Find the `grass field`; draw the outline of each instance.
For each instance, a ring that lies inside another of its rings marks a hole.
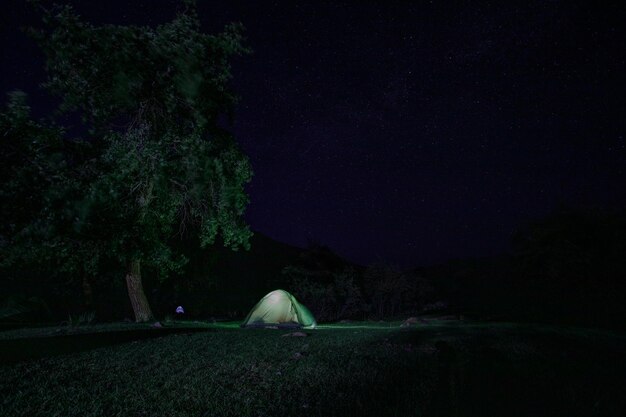
[[[138,325],[102,325],[68,330],[56,328],[16,330],[0,333],[0,351],[5,362],[0,367],[0,416],[340,416],[357,415],[382,416],[626,416],[626,336],[607,332],[524,325],[434,321],[410,328],[401,328],[398,323],[369,323],[321,326],[306,337],[282,337],[288,330],[241,330],[234,324],[179,323],[168,326],[170,333]],[[124,331],[129,332],[123,341],[90,339]],[[38,359],[19,360],[10,357],[22,351],[36,352]],[[64,351],[54,350],[59,340],[63,340]],[[88,340],[96,340],[91,346],[83,347]],[[74,344],[66,342],[75,335]]]

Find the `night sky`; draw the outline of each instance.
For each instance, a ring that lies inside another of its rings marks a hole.
[[[300,246],[313,242],[324,244],[349,259],[364,264],[386,262],[405,267],[473,256],[487,256],[506,251],[514,229],[563,205],[587,208],[624,208],[626,204],[626,7],[597,6],[601,2],[553,1],[491,4],[468,2],[380,3],[199,1],[199,12],[205,31],[218,32],[227,22],[241,21],[247,29],[248,43],[255,53],[237,59],[234,66],[234,87],[241,99],[232,129],[251,160],[256,174],[248,190],[252,199],[246,216],[252,228],[278,240]],[[46,115],[54,105],[38,85],[44,78],[42,54],[18,28],[38,21],[24,1],[2,1],[0,89],[3,93],[18,88],[28,92],[35,115]],[[178,1],[89,1],[71,1],[82,16],[94,23],[155,25],[170,20],[181,6]]]

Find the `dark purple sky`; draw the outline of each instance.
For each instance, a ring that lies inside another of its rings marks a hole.
[[[506,250],[514,228],[561,205],[589,207],[624,207],[626,203],[626,40],[625,9],[575,1],[509,2],[488,6],[481,2],[386,3],[200,1],[199,11],[205,30],[215,33],[231,20],[244,23],[253,53],[236,61],[234,86],[241,98],[233,129],[251,159],[255,172],[247,218],[252,228],[281,241],[302,246],[311,240],[327,245],[343,256],[364,264],[383,261],[407,267],[459,257],[490,255]],[[2,1],[0,91],[20,88],[31,94],[34,110],[43,114],[52,106],[36,85],[43,80],[42,59],[34,44],[17,27],[37,21],[22,1]],[[71,1],[85,18],[95,23],[156,24],[169,20],[180,7],[177,1],[129,1]]]

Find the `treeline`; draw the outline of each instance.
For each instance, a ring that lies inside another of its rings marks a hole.
[[[388,265],[373,265],[365,268],[348,263],[323,246],[312,246],[301,254],[297,262],[284,268],[282,272],[286,285],[298,299],[310,308],[319,321],[333,321],[359,319],[382,319],[397,318],[407,314],[412,314],[429,308],[428,303],[436,298],[431,284],[425,279],[410,272],[405,272]]]
[[[510,251],[500,256],[480,259],[455,260],[434,266],[403,270],[382,264],[365,267],[349,263],[322,245],[311,245],[304,250],[285,245],[259,234],[254,235],[249,252],[233,252],[217,246],[201,249],[193,242],[179,242],[177,247],[190,260],[181,274],[172,274],[166,279],[158,279],[158,271],[145,270],[147,295],[157,318],[161,319],[173,314],[176,305],[184,305],[188,319],[242,318],[259,298],[273,289],[282,288],[291,292],[312,311],[320,322],[370,319],[375,320],[404,319],[408,317],[433,314],[465,318],[542,322],[595,327],[623,328],[626,321],[626,216],[622,213],[562,210],[520,229],[513,237]],[[0,320],[50,321],[67,319],[70,315],[93,312],[99,321],[131,319],[132,312],[123,280],[117,278],[122,274],[113,263],[100,271],[100,278],[89,283],[78,275],[63,274],[51,269],[1,271],[2,300]]]
[[[364,318],[375,319],[405,318],[409,316],[432,313],[471,318],[559,323],[571,325],[626,328],[626,216],[622,213],[562,209],[521,229],[512,237],[511,251],[497,257],[451,261],[440,265],[404,271],[385,265],[376,265],[365,268],[342,266],[325,248],[313,248],[303,254],[297,263],[284,269],[293,293],[311,309],[321,321],[332,321]]]

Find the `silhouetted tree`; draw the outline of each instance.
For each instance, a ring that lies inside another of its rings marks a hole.
[[[3,118],[3,147],[9,147],[21,137],[23,169],[11,176],[12,180],[2,186],[3,202],[30,198],[37,203],[24,213],[8,208],[3,221],[10,223],[2,231],[2,251],[14,257],[35,258],[44,253],[47,258],[63,259],[69,269],[95,274],[99,257],[106,255],[125,267],[128,292],[137,322],[149,320],[153,316],[142,285],[141,270],[145,264],[154,268],[163,276],[182,267],[186,258],[176,254],[169,243],[172,236],[192,231],[199,233],[202,245],[212,244],[219,235],[224,245],[234,249],[247,246],[251,232],[241,218],[249,200],[243,188],[252,175],[247,157],[241,152],[232,136],[218,126],[218,118],[231,112],[235,99],[229,88],[231,57],[244,52],[240,25],[230,25],[219,35],[202,34],[193,2],[185,2],[188,7],[171,22],[154,28],[116,25],[94,26],[81,20],[69,6],[56,6],[44,12],[44,28],[31,31],[45,52],[48,77],[45,87],[62,99],[61,111],[80,115],[87,130],[86,138],[63,139],[59,129],[50,129],[28,120],[22,101],[13,100]],[[31,138],[43,142],[38,145],[27,145]]]
[[[360,275],[356,268],[334,253],[329,248],[312,242],[307,249],[300,254],[296,262],[284,268],[282,272],[289,286],[291,292],[310,309],[320,321],[332,321],[357,317],[362,317],[367,308],[360,286]]]
[[[367,294],[370,300],[372,313],[379,318],[389,316],[393,317],[403,312],[411,298],[411,286],[407,277],[402,271],[388,265],[372,265],[365,270],[364,277],[364,283]]]
[[[547,316],[554,320],[593,324],[599,324],[622,320],[625,312],[620,296],[626,289],[624,274],[626,270],[626,221],[624,216],[617,213],[563,209],[529,225],[517,232],[514,240],[515,270],[517,290],[522,298],[520,302],[535,318]]]

